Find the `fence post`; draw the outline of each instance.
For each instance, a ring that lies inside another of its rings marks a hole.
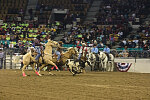
[[[135,64],[136,62],[137,52],[135,52]]]
[[[6,52],[4,52],[4,69],[6,69]]]
[[[12,56],[13,52],[11,50],[10,52],[10,69],[12,69]]]

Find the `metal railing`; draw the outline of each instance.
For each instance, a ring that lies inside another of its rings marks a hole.
[[[134,57],[139,58],[150,58],[150,51],[146,50],[128,50],[127,53],[128,51],[128,56],[125,58],[136,58]],[[114,56],[119,58],[120,57],[124,57],[120,55],[123,53],[123,50],[111,50],[111,52]]]
[[[2,69],[16,69],[17,65],[18,64],[14,64],[13,61],[13,56],[15,56],[17,54],[21,54],[22,50],[23,49],[13,48],[4,48],[2,52],[4,52],[4,57],[0,59],[3,59],[3,63],[2,61],[1,64],[3,67]],[[21,63],[21,62],[20,61],[20,63]],[[19,67],[20,67],[20,66],[19,65]]]
[[[22,50],[23,49],[12,48],[10,49],[5,49],[3,50],[4,54],[4,58],[1,58],[0,60],[3,59],[3,62],[0,63],[0,66],[2,64],[3,65],[3,69],[16,69],[16,67],[22,68],[21,67],[21,62],[19,62],[19,66],[13,63],[13,59],[15,55],[16,57],[16,54],[21,54]],[[128,57],[124,57],[119,55],[124,51],[122,50],[118,50],[112,49],[111,52],[115,57],[116,58],[131,58],[135,59],[142,58],[146,58],[150,59],[150,51],[142,50],[128,50]]]

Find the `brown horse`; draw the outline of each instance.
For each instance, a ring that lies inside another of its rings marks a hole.
[[[67,51],[61,55],[60,62],[57,63],[57,57],[53,58],[53,60],[51,60],[57,64],[57,65],[61,65],[62,66],[66,64],[67,59],[72,59],[70,58],[74,55],[77,56],[77,52],[75,48],[73,47],[67,49],[69,50]]]
[[[73,56],[71,55],[76,55],[77,53],[75,48],[73,47],[67,49],[69,50],[67,51],[63,54],[61,56],[60,61],[61,62],[57,63],[57,57],[55,57],[52,59],[52,63],[53,62],[57,64],[62,65],[62,66],[66,64],[67,59],[69,59]],[[42,64],[42,65],[39,70],[39,73],[41,77],[40,71],[44,68],[44,67],[48,65],[49,64]],[[52,72],[51,74],[53,75]]]
[[[50,64],[51,65],[56,66],[54,67],[58,68],[54,62],[52,60],[52,47],[56,46],[59,44],[55,41],[53,41],[49,39],[47,43],[45,44],[45,48],[44,52],[43,57],[41,57],[39,58],[39,62],[38,63],[42,64],[42,66]],[[35,62],[35,57],[33,57],[31,56],[36,54],[34,54],[35,52],[36,51],[31,49],[31,51],[23,56],[23,61],[24,67],[23,65],[22,72],[23,76],[27,76],[26,75],[24,71],[25,69],[28,65],[32,65],[31,66],[37,75],[41,75],[35,70],[35,64],[38,62]],[[43,63],[44,60],[44,65]]]

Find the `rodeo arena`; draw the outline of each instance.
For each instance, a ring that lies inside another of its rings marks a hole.
[[[150,12],[150,0],[0,0],[0,100],[150,100]]]

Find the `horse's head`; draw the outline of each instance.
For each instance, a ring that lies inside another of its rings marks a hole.
[[[54,41],[50,39],[49,39],[47,43],[46,42],[46,46],[57,46],[58,44],[58,42]]]
[[[77,56],[78,53],[75,47],[70,47],[72,48],[68,48],[69,53],[73,55]]]
[[[30,48],[31,52],[32,57],[33,56],[38,54],[37,53],[35,49],[34,48]]]
[[[100,52],[99,55],[100,58],[102,59],[106,57],[106,54],[104,52]]]

